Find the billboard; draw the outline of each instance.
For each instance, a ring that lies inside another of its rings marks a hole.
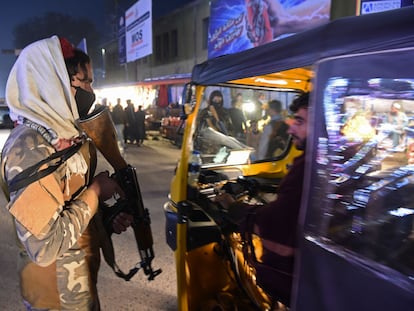
[[[124,65],[127,61],[126,60],[126,48],[125,29],[125,18],[124,14],[118,18],[118,45],[119,63]]]
[[[331,0],[229,0],[225,1],[219,0],[211,0],[211,6],[208,45],[208,57],[211,58],[240,51],[258,46],[272,41],[325,23],[330,20],[330,12]]]
[[[126,44],[123,47],[120,41],[120,57],[121,55],[121,48],[125,48],[126,62],[131,62],[135,60],[146,56],[152,53],[152,0],[139,0],[126,11],[124,19],[125,26],[124,30],[125,38],[123,42]],[[120,32],[119,36],[119,40],[122,41],[122,35]]]
[[[362,15],[367,14],[385,11],[389,10],[396,9],[406,6],[413,5],[413,1],[411,0],[361,0],[357,1],[359,2],[358,8],[359,10],[358,14]]]

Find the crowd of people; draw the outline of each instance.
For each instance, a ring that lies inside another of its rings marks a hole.
[[[106,104],[106,99],[104,98],[101,104],[107,106],[110,111],[112,119],[114,123],[118,140],[118,146],[122,154],[123,154],[126,148],[127,144],[134,144],[139,147],[143,144],[146,137],[146,113],[141,104],[136,109],[134,104],[131,99],[127,99],[125,103],[125,108],[122,104],[121,98],[117,98],[117,103],[113,106],[110,104]]]
[[[289,136],[287,133],[288,126],[285,119],[282,102],[275,99],[267,102],[263,92],[258,93],[257,98],[253,103],[255,108],[249,112],[243,111],[243,98],[241,93],[237,93],[232,99],[230,108],[225,108],[223,93],[219,90],[214,90],[210,93],[205,107],[200,113],[198,126],[200,130],[207,127],[222,134],[231,136],[254,149],[251,155],[252,160],[259,160],[278,156],[284,151],[287,146]]]
[[[206,107],[201,110],[199,118],[199,128],[208,127],[222,134],[232,136],[255,150],[251,153],[252,160],[258,160],[277,156],[284,151],[289,136],[286,131],[288,127],[285,120],[282,104],[279,100],[266,101],[264,93],[259,91],[257,98],[254,102],[255,108],[252,112],[247,112],[243,110],[243,95],[239,92],[231,99],[231,108],[225,108],[224,101],[224,96],[220,90],[213,90],[209,95]],[[146,113],[141,104],[136,107],[130,99],[126,99],[124,106],[118,97],[115,106],[105,103],[105,98],[100,105],[106,105],[110,110],[117,132],[119,148],[123,154],[128,144],[142,145],[146,136],[146,127],[145,125]]]

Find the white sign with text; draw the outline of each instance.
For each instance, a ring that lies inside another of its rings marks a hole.
[[[126,39],[126,58],[127,62],[131,62],[135,60],[146,56],[152,54],[152,0],[139,0],[125,12]]]

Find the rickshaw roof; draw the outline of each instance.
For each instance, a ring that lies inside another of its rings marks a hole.
[[[298,89],[309,89],[309,80],[312,76],[311,66],[322,59],[349,54],[372,52],[382,50],[402,48],[414,46],[414,7],[405,7],[400,9],[366,15],[341,18],[315,28],[254,48],[237,53],[222,56],[208,60],[194,67],[191,80],[194,84],[209,85],[227,83],[275,86],[270,80],[291,77],[292,82],[297,76]]]

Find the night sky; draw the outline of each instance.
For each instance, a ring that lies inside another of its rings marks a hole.
[[[13,42],[13,30],[16,25],[22,23],[28,18],[41,17],[48,12],[59,12],[76,17],[85,17],[89,18],[98,25],[107,17],[106,13],[106,9],[103,5],[104,0],[72,0],[68,1],[46,0],[36,0],[34,1],[20,0],[7,1],[7,5],[3,5],[0,11],[0,51],[3,49],[14,49]],[[155,18],[164,14],[187,3],[194,1],[192,0],[153,0],[153,17]],[[4,90],[8,74],[15,60],[15,56],[6,54],[0,53],[0,98],[4,97]],[[137,1],[131,1],[127,0],[125,1],[118,1],[128,8]]]

